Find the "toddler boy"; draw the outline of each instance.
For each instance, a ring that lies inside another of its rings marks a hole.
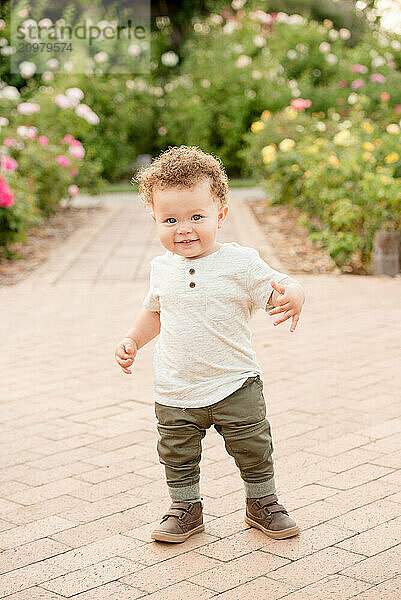
[[[172,503],[151,537],[159,541],[182,542],[195,533],[204,530],[199,482],[200,478],[201,441],[212,424],[224,440],[226,450],[234,459],[244,483],[246,498],[246,522],[278,540],[297,535],[300,529],[277,499],[272,455],[273,445],[263,392],[262,372],[251,345],[251,333],[248,322],[258,308],[275,315],[275,325],[292,318],[291,331],[295,330],[305,298],[302,286],[285,274],[271,268],[254,249],[234,242],[216,243],[216,233],[222,226],[227,214],[228,180],[221,161],[195,147],[171,147],[137,175],[141,197],[150,211],[166,253],[151,259],[150,285],[140,313],[133,327],[116,347],[115,356],[124,373],[128,373],[138,350],[159,334],[153,356],[154,380],[153,396],[159,436],[157,447],[160,463],[164,465],[167,484]]]

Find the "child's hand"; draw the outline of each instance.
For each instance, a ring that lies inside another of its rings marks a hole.
[[[115,358],[117,362],[124,372],[131,375],[131,371],[127,368],[133,364],[138,349],[135,341],[127,337],[122,340],[117,346],[115,352]]]
[[[276,290],[278,296],[277,300],[278,306],[269,312],[270,316],[281,313],[283,313],[282,317],[277,319],[274,323],[275,326],[283,322],[292,317],[292,323],[290,328],[290,332],[294,332],[299,319],[303,304],[305,300],[305,294],[301,286],[297,284],[280,284],[271,279],[270,283],[274,290]]]

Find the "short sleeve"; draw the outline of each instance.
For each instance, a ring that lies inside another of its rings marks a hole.
[[[156,279],[155,274],[155,268],[153,263],[151,260],[150,280],[149,289],[147,294],[142,304],[143,308],[147,310],[160,312],[160,305],[159,296],[156,291],[155,288]]]
[[[265,311],[269,310],[269,306],[268,302],[273,291],[274,291],[269,281],[272,279],[278,283],[280,281],[289,276],[286,274],[278,271],[269,266],[260,256],[258,252],[254,249],[255,256],[248,268],[247,275],[247,285],[251,301],[255,309],[259,308]]]

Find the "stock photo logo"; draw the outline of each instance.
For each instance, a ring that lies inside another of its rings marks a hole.
[[[22,0],[13,0],[11,4],[10,17],[10,30],[12,53],[10,57],[10,71],[31,77],[34,73],[44,73],[50,70],[89,75],[150,73],[150,0],[127,0],[94,2],[90,4],[83,0],[75,0],[67,3],[62,0],[38,0],[29,2]]]

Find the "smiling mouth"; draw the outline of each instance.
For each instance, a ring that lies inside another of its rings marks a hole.
[[[178,242],[176,243],[184,244],[188,245],[197,241],[199,240],[191,240],[189,241],[184,241]]]

